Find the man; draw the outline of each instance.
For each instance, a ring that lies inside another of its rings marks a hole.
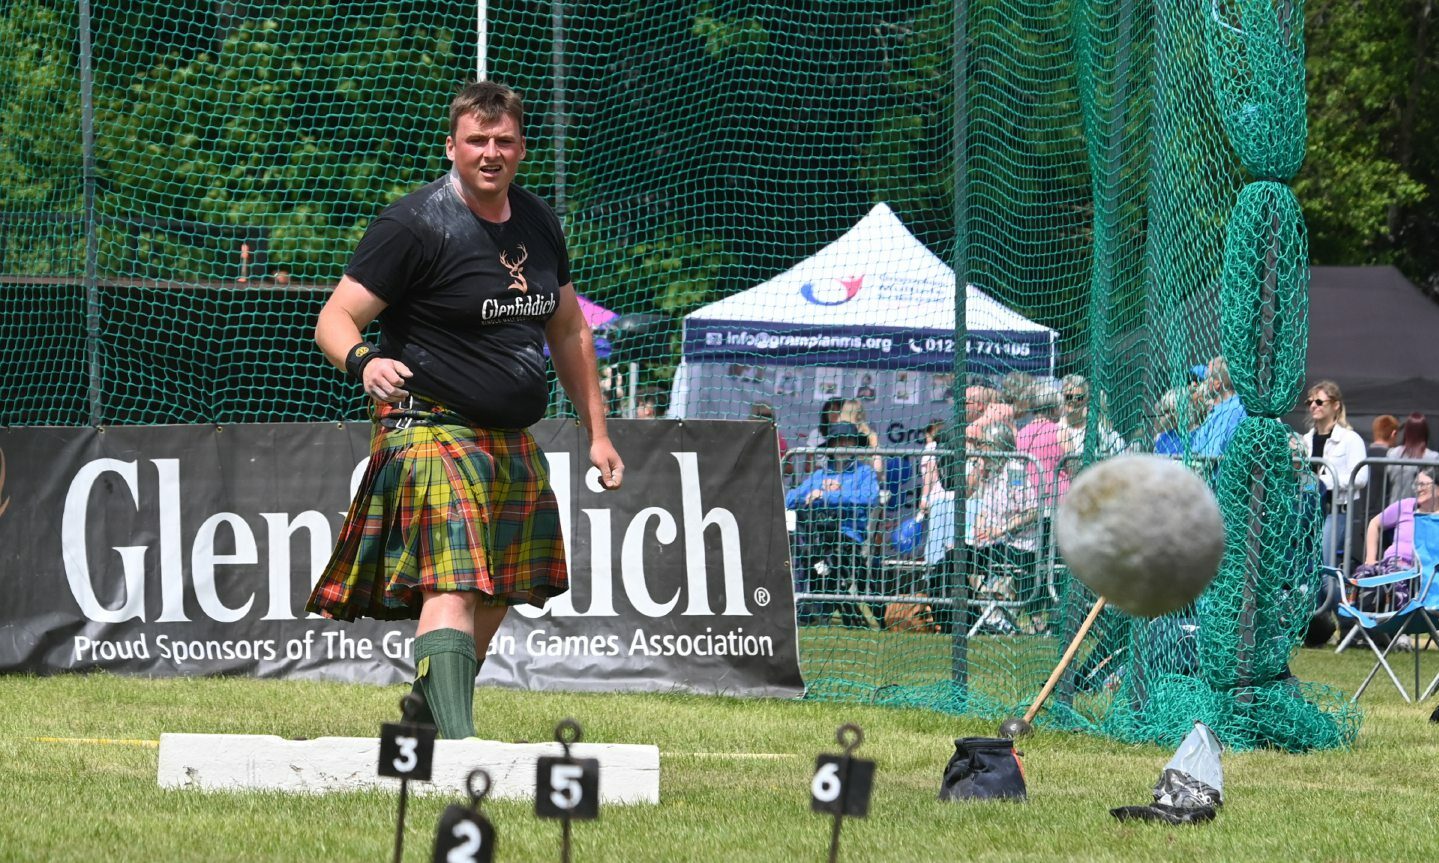
[[[1192,450],[1197,455],[1215,457],[1223,455],[1239,426],[1248,415],[1232,384],[1226,359],[1222,356],[1215,356],[1209,364],[1206,381],[1213,406],[1206,418],[1192,436]]]
[[[979,385],[970,385],[965,389],[965,414],[967,426],[966,431],[968,438],[977,441],[985,436],[987,427],[996,423],[1014,424],[1014,407],[1001,401],[999,391],[987,386]]]
[[[1389,450],[1399,445],[1398,440],[1398,433],[1400,426],[1398,419],[1392,415],[1385,414],[1377,417],[1371,423],[1371,441],[1367,447],[1368,458],[1384,458],[1388,456]]]
[[[624,467],[607,434],[591,335],[578,306],[560,223],[547,204],[512,182],[526,153],[521,98],[502,84],[482,82],[465,86],[451,102],[446,152],[454,167],[444,176],[392,204],[371,224],[317,321],[316,340],[328,359],[361,383],[375,405],[370,464],[342,529],[337,547],[310,599],[308,610],[333,618],[419,619],[414,647],[416,680],[443,738],[473,737],[473,685],[489,643],[511,604],[539,604],[569,588],[556,500],[549,487],[544,456],[528,429],[545,411],[548,395],[543,351],[546,341],[558,376],[590,438],[589,456],[606,488],[619,488]],[[378,317],[381,335],[379,346],[362,341],[362,330]]]
[[[817,593],[838,594],[845,592],[852,582],[860,593],[866,593],[869,587],[863,576],[863,550],[867,537],[870,511],[880,497],[878,476],[867,460],[850,454],[829,457],[824,464],[786,494],[785,509],[795,511],[804,545],[802,564],[795,569],[796,593],[810,593],[810,574],[815,574]],[[824,447],[857,448],[869,446],[868,436],[855,424],[844,420],[830,424]],[[801,604],[798,615],[801,624],[827,622],[837,604],[833,601],[806,601]],[[865,627],[869,622],[862,612],[868,607],[844,602],[838,606],[845,626]]]

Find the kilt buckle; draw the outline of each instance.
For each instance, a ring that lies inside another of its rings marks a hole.
[[[394,421],[393,429],[397,430],[404,430],[412,426],[414,421],[413,411],[415,410],[414,395],[409,395],[401,407],[403,412],[399,418]]]

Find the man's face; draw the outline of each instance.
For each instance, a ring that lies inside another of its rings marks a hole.
[[[1212,361],[1209,365],[1205,381],[1205,390],[1212,396],[1217,396],[1223,392],[1223,387],[1219,369]]]
[[[494,122],[486,122],[475,114],[469,114],[460,118],[454,134],[447,138],[446,149],[466,194],[480,201],[503,200],[527,151],[515,119],[506,114]]]

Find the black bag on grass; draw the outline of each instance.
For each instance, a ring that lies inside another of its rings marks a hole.
[[[1022,763],[1011,738],[975,738],[955,739],[956,751],[945,768],[939,793],[940,801],[972,799],[993,799],[1026,800],[1027,792]]]

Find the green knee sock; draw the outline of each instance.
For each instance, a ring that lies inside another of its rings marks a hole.
[[[413,649],[417,665],[417,686],[423,695],[441,738],[458,739],[475,736],[472,711],[475,682],[479,666],[473,637],[456,629],[445,628],[431,631],[414,639]]]
[[[435,725],[434,716],[425,697],[422,678],[416,676],[412,683],[411,693],[420,696],[423,707],[412,717],[406,717],[406,722],[411,720],[424,724]]]

